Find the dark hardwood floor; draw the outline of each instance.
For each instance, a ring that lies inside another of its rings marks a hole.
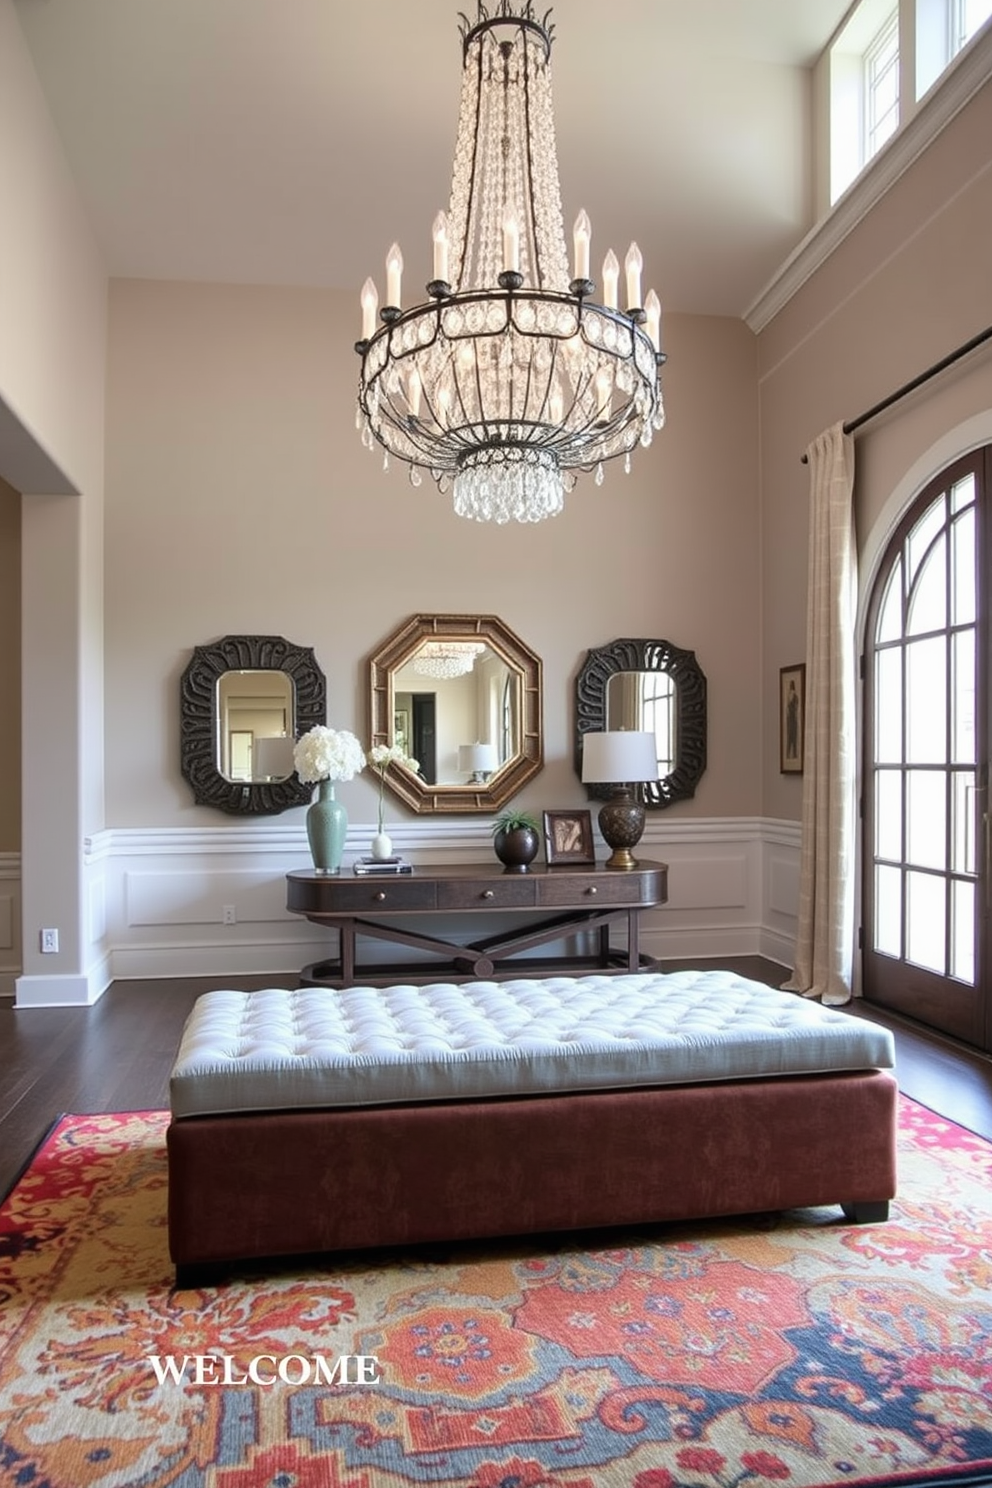
[[[168,1079],[185,1019],[197,996],[219,984],[247,990],[263,986],[297,984],[293,974],[283,977],[116,981],[92,1008],[16,1010],[11,1004],[0,1004],[0,1196],[9,1190],[54,1120],[63,1112],[81,1113],[167,1108]],[[897,1074],[903,1091],[929,1108],[992,1140],[992,1060],[859,1001],[850,1007],[854,1015],[872,1018],[893,1029],[897,1048]],[[786,977],[785,969],[756,956],[720,962],[744,975],[778,986]],[[675,963],[665,963],[662,970],[677,970]]]

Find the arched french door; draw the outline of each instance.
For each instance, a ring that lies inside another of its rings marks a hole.
[[[871,594],[866,622],[863,834],[863,988],[865,997],[979,1047],[991,1048],[989,919],[992,834],[989,811],[989,651],[990,645],[992,445],[949,465],[911,504],[885,551]]]

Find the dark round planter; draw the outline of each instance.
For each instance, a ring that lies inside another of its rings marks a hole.
[[[539,834],[529,827],[520,827],[507,831],[500,831],[495,834],[493,841],[495,853],[504,866],[504,871],[508,873],[525,873],[529,871],[529,865],[538,854],[540,843]]]

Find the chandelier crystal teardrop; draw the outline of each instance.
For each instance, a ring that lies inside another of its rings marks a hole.
[[[560,511],[578,473],[593,471],[601,484],[603,463],[647,444],[665,422],[661,389],[660,303],[653,289],[641,302],[641,253],[633,243],[624,260],[625,309],[620,310],[621,267],[611,248],[604,259],[601,303],[589,275],[591,228],[584,210],[575,222],[571,279],[564,235],[552,105],[549,14],[537,21],[531,0],[502,0],[491,8],[479,0],[477,22],[462,19],[463,77],[450,204],[433,222],[433,270],[425,302],[404,309],[401,296],[403,257],[395,243],[386,258],[386,297],[382,308],[371,278],[362,289],[362,338],[355,345],[361,361],[358,401],[362,440],[408,463],[414,486],[427,470],[443,492],[452,489],[455,513],[479,521],[539,521]]]

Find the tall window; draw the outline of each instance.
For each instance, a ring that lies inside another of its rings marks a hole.
[[[865,139],[864,152],[865,161],[870,160],[895,131],[899,120],[899,37],[898,14],[894,11],[873,39],[864,57]]]
[[[919,100],[928,92],[960,53],[992,19],[992,0],[859,0],[829,48],[829,121],[830,201],[835,203],[898,128],[907,123]]]
[[[657,743],[659,777],[663,778],[675,769],[676,694],[674,678],[667,672],[639,673],[640,708],[638,728],[654,733]]]
[[[992,0],[916,0],[916,97],[921,98],[992,15]]]
[[[836,201],[896,129],[900,121],[900,35],[898,7],[890,0],[861,0],[830,49],[830,157],[831,201]]]
[[[988,975],[992,930],[987,917],[992,847],[992,816],[989,811],[989,655],[992,630],[988,609],[992,446],[957,460],[918,497],[894,533],[880,567],[869,606],[865,656],[863,963],[865,996],[982,1048],[992,1045],[992,992]]]
[[[992,15],[992,0],[951,0],[951,56],[956,55]]]

